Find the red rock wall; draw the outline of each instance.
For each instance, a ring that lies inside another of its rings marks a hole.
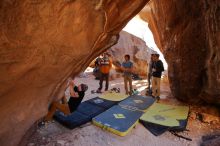
[[[156,42],[164,54],[169,66],[169,77],[171,90],[175,97],[181,100],[192,102],[197,102],[202,100],[206,102],[220,104],[220,53],[219,49],[220,47],[220,0],[214,0],[210,1],[202,0],[198,1],[194,0],[189,1],[187,0],[180,0],[176,1],[170,0],[152,0],[149,4],[141,13],[142,18],[148,21],[153,32]]]
[[[63,96],[63,89],[65,82],[68,77],[77,75],[80,71],[84,70],[93,59],[109,47],[117,42],[118,34],[121,30],[132,17],[138,13],[147,2],[147,0],[71,0],[9,0],[2,0],[0,3],[0,91],[0,144],[3,146],[13,146],[18,144],[21,138],[32,124],[47,113],[47,108],[51,100]]]
[[[117,61],[119,61],[121,64],[124,60],[124,56],[127,54],[129,54],[131,58],[131,60],[134,64],[135,72],[136,72],[140,75],[145,75],[146,77],[147,73],[148,69],[147,70],[149,59],[150,61],[151,52],[150,48],[147,47],[145,42],[141,39],[125,31],[121,31],[120,33],[120,37],[117,44],[111,47],[112,48],[107,51],[111,54],[113,61],[113,63]]]

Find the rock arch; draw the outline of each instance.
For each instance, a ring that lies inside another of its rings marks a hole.
[[[144,7],[148,0],[91,0],[60,0],[56,1],[42,0],[2,0],[0,3],[0,93],[0,116],[1,120],[0,125],[0,143],[4,146],[17,145],[24,134],[33,123],[47,112],[48,103],[54,98],[62,95],[63,87],[65,81],[69,76],[78,74],[82,70],[99,54],[117,42],[119,32],[133,16],[134,16]],[[171,83],[171,88],[174,95],[180,99],[194,102],[202,99],[210,103],[220,103],[220,89],[220,65],[219,61],[220,55],[219,49],[220,43],[220,5],[218,0],[214,0],[209,2],[204,0],[199,1],[193,1],[181,0],[177,1],[163,0],[153,0],[150,4],[150,12],[143,11],[142,14],[144,19],[149,19],[157,43],[165,55],[169,65],[169,76]]]

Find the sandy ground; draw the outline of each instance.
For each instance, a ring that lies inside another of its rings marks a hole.
[[[188,137],[192,139],[192,141],[188,141],[172,135],[169,131],[160,136],[155,136],[148,131],[144,126],[139,123],[132,130],[129,134],[124,137],[117,136],[109,132],[103,130],[89,123],[78,128],[70,130],[55,122],[50,123],[44,127],[37,129],[36,133],[32,136],[28,143],[28,146],[195,146],[200,145],[202,136],[216,131],[220,131],[218,125],[216,126],[200,122],[199,120],[194,120],[190,117],[187,126],[188,131],[181,132],[178,134]],[[98,94],[91,94],[90,90],[96,90],[98,87],[98,80],[94,80],[94,76],[90,74],[85,77],[81,78],[79,77],[75,80],[79,83],[87,83],[89,86],[89,91],[87,91],[84,101],[98,96]],[[173,98],[170,92],[169,87],[167,82],[162,82],[162,87],[161,98],[160,102],[164,102],[172,104],[181,105],[185,104],[181,103]],[[144,95],[145,91],[147,81],[145,80],[133,81],[134,88],[136,88]],[[123,82],[122,77],[114,80],[110,81],[110,89],[114,87],[119,87],[121,90],[121,92],[124,92]]]

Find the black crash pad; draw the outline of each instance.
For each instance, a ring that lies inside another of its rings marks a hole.
[[[55,120],[62,124],[66,127],[72,129],[84,124],[91,121],[91,119],[103,112],[111,107],[115,104],[117,104],[117,102],[105,100],[98,97],[91,99],[81,103],[78,107],[77,110],[69,115],[65,115],[61,112],[57,111],[54,116]]]
[[[177,132],[180,131],[184,131],[186,128],[188,119],[184,120],[179,120],[180,125],[178,126],[171,127],[167,126],[165,126],[161,125],[148,122],[140,120],[140,123],[142,123],[144,127],[150,131],[150,132],[156,136],[157,136],[161,135],[167,131],[173,131]]]

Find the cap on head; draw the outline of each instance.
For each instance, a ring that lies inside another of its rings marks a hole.
[[[85,84],[81,84],[81,87],[82,91],[86,92],[88,90],[88,86]]]

